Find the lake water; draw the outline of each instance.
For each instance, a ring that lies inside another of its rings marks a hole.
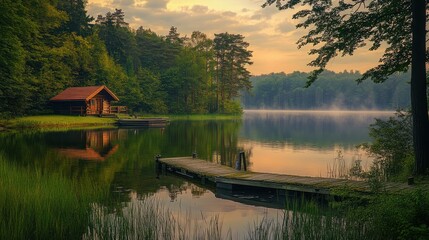
[[[217,192],[214,188],[173,175],[163,176],[156,178],[154,157],[159,153],[164,157],[189,156],[196,151],[199,158],[229,166],[234,166],[237,153],[243,150],[247,155],[249,171],[279,173],[306,176],[339,177],[347,172],[353,161],[360,160],[363,167],[368,167],[371,161],[363,152],[354,148],[358,144],[369,141],[368,126],[374,122],[374,118],[386,118],[393,115],[393,112],[289,111],[245,111],[242,120],[200,121],[172,121],[166,128],[81,130],[4,134],[0,136],[0,152],[6,160],[15,163],[20,167],[42,172],[57,172],[74,180],[90,179],[101,186],[109,189],[111,200],[120,203],[130,203],[149,198],[166,206],[177,216],[189,216],[197,222],[215,216],[219,216],[225,229],[230,229],[235,233],[243,233],[253,222],[266,216],[274,217],[281,214],[281,210],[266,206],[275,206],[268,201],[260,201],[263,197],[240,197],[240,194],[230,195]],[[339,154],[344,157],[338,159]]]

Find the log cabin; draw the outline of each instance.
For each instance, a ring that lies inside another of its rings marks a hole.
[[[119,99],[113,92],[103,85],[103,86],[74,87],[71,87],[66,89],[57,95],[51,98],[50,102],[53,107],[54,112],[58,114],[75,115],[106,115],[114,113],[126,112],[126,107],[122,106],[116,107],[111,106],[111,101],[119,101]]]

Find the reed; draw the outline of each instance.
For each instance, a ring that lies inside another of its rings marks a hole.
[[[88,188],[88,185],[82,185],[71,181],[57,174],[50,174],[40,171],[35,172],[25,168],[16,166],[8,162],[0,155],[0,239],[77,239],[81,237],[88,223],[89,209],[89,203],[95,194],[94,188],[87,189],[85,194],[82,193],[82,188]]]
[[[271,239],[275,240],[288,239],[369,239],[365,230],[366,223],[360,223],[360,222],[342,215],[332,209],[321,208],[314,202],[305,202],[295,199],[286,203],[287,207],[283,214],[274,218],[270,218],[266,217],[250,226],[246,239],[255,240],[264,240]]]
[[[189,211],[174,213],[163,205],[156,199],[144,197],[124,204],[120,210],[109,211],[109,208],[96,204],[92,205],[91,223],[82,239],[153,239],[168,240],[177,239],[181,240],[192,239],[208,239],[212,240],[231,239],[230,232],[224,233],[221,220],[218,215],[207,219],[201,213],[201,219],[193,219]]]

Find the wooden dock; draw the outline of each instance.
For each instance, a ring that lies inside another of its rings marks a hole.
[[[167,118],[132,118],[128,119],[118,119],[117,122],[118,125],[124,127],[165,127],[169,122]]]
[[[334,190],[343,189],[363,193],[370,193],[370,188],[367,182],[352,180],[315,177],[306,177],[281,174],[263,173],[236,170],[232,168],[192,157],[178,157],[176,158],[157,158],[157,160],[163,170],[168,170],[188,177],[201,179],[203,182],[208,181],[216,184],[216,187],[231,190],[238,187],[251,187],[271,189],[275,189],[285,191],[292,191],[304,193],[313,193],[327,195],[332,194]],[[401,183],[385,183],[384,190],[391,193],[399,192],[406,189],[412,189],[413,186]]]

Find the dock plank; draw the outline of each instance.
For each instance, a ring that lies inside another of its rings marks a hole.
[[[258,187],[297,191],[302,192],[311,193],[330,194],[332,190],[340,188],[346,188],[353,191],[364,192],[370,192],[370,187],[366,182],[354,180],[316,177],[310,177],[280,174],[263,173],[246,171],[239,171],[232,168],[196,158],[188,157],[176,157],[174,158],[158,158],[159,162],[171,168],[178,169],[203,177],[210,179],[215,183]],[[394,193],[414,187],[401,183],[387,183],[385,187],[386,191]]]

